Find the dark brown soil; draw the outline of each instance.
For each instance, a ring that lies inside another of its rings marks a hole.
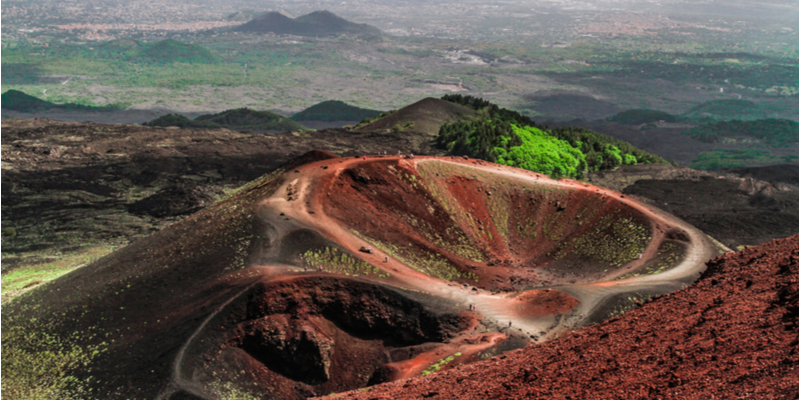
[[[798,186],[784,183],[771,183],[750,178],[743,178],[732,174],[724,175],[665,165],[641,165],[623,167],[616,171],[590,174],[589,182],[623,192],[681,218],[733,249],[739,246],[757,244],[780,237],[792,235],[798,233]]]
[[[205,384],[210,387],[219,382],[230,382],[266,398],[298,399],[358,388],[387,380],[384,365],[408,360],[417,354],[437,348],[474,324],[473,316],[428,296],[403,293],[385,286],[334,278],[322,275],[261,283],[222,313],[198,341],[197,348],[184,363],[184,373],[192,376],[195,384]]]
[[[798,186],[800,178],[800,170],[797,164],[779,164],[759,166],[730,168],[724,171],[738,176],[751,178],[758,180],[774,183],[784,183],[790,185]]]
[[[640,399],[727,398],[796,399],[798,394],[798,240],[797,235],[734,253],[728,253],[709,262],[703,277],[689,288],[654,299],[620,317],[567,334],[556,340],[507,353],[499,357],[438,374],[376,386],[363,393],[351,392],[337,397],[352,399],[499,399],[544,398],[578,399],[591,398]]]
[[[213,203],[225,193],[277,168],[286,162],[313,149],[321,149],[341,155],[376,154],[380,151],[427,153],[432,151],[427,136],[411,132],[389,133],[350,132],[339,129],[330,129],[307,133],[301,137],[289,133],[274,135],[241,133],[224,130],[200,130],[161,128],[124,124],[109,125],[90,123],[64,122],[39,118],[35,119],[2,119],[2,224],[4,228],[15,228],[16,236],[2,236],[3,274],[13,267],[37,263],[41,252],[49,254],[67,253],[83,247],[104,244],[120,245],[145,236]]]

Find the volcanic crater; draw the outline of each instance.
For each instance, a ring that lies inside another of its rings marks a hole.
[[[682,222],[610,191],[575,181],[552,180],[543,175],[459,157],[372,156],[328,159],[290,168],[273,194],[255,203],[263,242],[250,255],[251,268],[271,271],[218,314],[193,345],[192,358],[175,363],[176,368],[213,393],[214,382],[227,382],[255,393],[267,393],[278,398],[305,398],[424,374],[486,358],[625,311],[633,302],[682,287],[694,280],[716,248],[706,236]]]
[[[54,282],[16,303],[14,313],[29,316],[40,312],[24,311],[26,302],[57,293],[65,300],[39,317],[45,320],[67,313],[72,317],[63,330],[101,324],[110,331],[128,331],[135,320],[136,334],[119,337],[88,369],[97,377],[96,392],[109,398],[121,396],[170,399],[211,398],[248,394],[260,398],[307,398],[425,374],[484,359],[632,309],[637,301],[679,289],[693,282],[719,247],[700,231],[680,220],[620,194],[577,181],[552,179],[540,174],[461,157],[379,156],[340,158],[326,152],[313,152],[244,187],[240,192],[168,228]],[[128,291],[121,297],[98,301],[118,287]]]

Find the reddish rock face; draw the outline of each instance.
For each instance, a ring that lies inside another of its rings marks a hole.
[[[708,269],[698,282],[686,289],[652,300],[620,317],[567,334],[556,340],[507,353],[498,358],[448,371],[435,376],[395,382],[374,387],[367,393],[350,392],[339,397],[350,399],[483,399],[542,398],[707,399],[750,398],[797,399],[798,392],[798,235],[732,253],[728,253],[708,262]]]

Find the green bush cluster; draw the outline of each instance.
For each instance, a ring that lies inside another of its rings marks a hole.
[[[450,155],[464,155],[544,173],[556,177],[582,177],[585,172],[612,169],[622,165],[667,162],[661,158],[638,149],[627,143],[601,135],[582,128],[566,127],[550,129],[537,125],[529,118],[514,111],[501,108],[482,99],[470,96],[446,95],[442,99],[464,105],[479,110],[479,118],[442,125],[436,141],[437,146],[447,150]]]
[[[586,159],[583,153],[571,146],[567,142],[553,137],[534,127],[520,127],[512,125],[513,133],[522,140],[521,145],[508,148],[497,147],[495,150],[498,156],[497,163],[539,172],[555,177],[566,176],[575,177],[581,175],[586,169]]]
[[[437,362],[431,365],[422,372],[422,376],[435,372],[439,371],[442,367],[455,360],[456,357],[460,357],[462,354],[459,352],[445,358],[441,359]]]
[[[302,254],[301,258],[306,265],[314,269],[324,270],[325,272],[336,273],[355,276],[373,274],[378,275],[380,270],[360,259],[341,252],[337,249],[327,247],[317,251],[309,250]],[[380,277],[384,277],[381,273]]]

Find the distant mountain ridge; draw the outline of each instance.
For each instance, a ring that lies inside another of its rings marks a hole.
[[[266,131],[281,131],[279,132],[302,130],[307,129],[300,124],[284,116],[266,111],[258,111],[247,108],[239,108],[218,113],[201,115],[192,120],[184,116],[176,114],[168,114],[145,123],[145,125],[166,127],[173,126],[185,128],[206,128],[210,129],[221,128],[261,132]]]
[[[270,12],[263,14],[244,24],[233,28],[234,31],[259,33],[269,32],[279,34],[288,34],[300,36],[336,36],[344,34],[357,35],[363,38],[377,38],[381,36],[381,31],[372,25],[352,23],[326,10],[313,12],[293,19],[279,12]]]

